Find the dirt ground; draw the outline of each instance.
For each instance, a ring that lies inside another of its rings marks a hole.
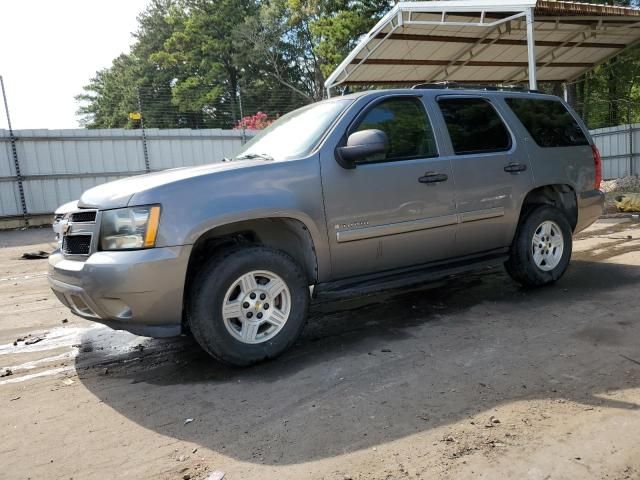
[[[116,332],[72,316],[51,294],[46,283],[47,260],[18,260],[24,251],[51,250],[49,229],[0,233],[0,374],[1,435],[0,478],[67,479],[204,479],[214,472],[224,472],[226,480],[368,479],[640,479],[640,225],[624,219],[603,220],[576,238],[574,259],[565,277],[556,286],[530,292],[517,287],[500,268],[457,277],[435,286],[315,306],[301,341],[280,359],[249,369],[230,369],[214,362],[187,338],[158,341]]]

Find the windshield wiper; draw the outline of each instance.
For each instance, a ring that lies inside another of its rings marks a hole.
[[[247,154],[239,156],[234,159],[239,160],[245,160],[258,159],[262,159],[270,161],[273,161],[274,159],[273,157],[267,154],[257,153],[250,153],[252,154]]]

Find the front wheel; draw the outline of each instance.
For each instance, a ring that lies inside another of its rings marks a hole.
[[[277,356],[289,347],[298,337],[305,323],[309,300],[308,282],[302,268],[288,255],[282,251],[258,246],[228,251],[214,258],[201,269],[194,281],[189,304],[189,324],[196,341],[210,354],[222,362],[236,366],[246,366]]]
[[[511,248],[509,260],[505,264],[506,270],[513,279],[527,287],[536,287],[546,285],[554,282],[561,278],[568,266],[572,251],[572,231],[566,216],[558,209],[548,205],[543,205],[531,210],[521,222],[518,228]]]

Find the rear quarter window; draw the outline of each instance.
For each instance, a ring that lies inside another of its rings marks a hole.
[[[506,98],[506,102],[529,133],[538,146],[545,148],[580,146],[588,145],[589,143],[584,133],[572,115],[560,101],[524,98]]]

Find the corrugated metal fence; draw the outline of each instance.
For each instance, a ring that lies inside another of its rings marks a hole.
[[[590,131],[599,149],[603,160],[603,178],[608,179],[620,178],[631,175],[636,175],[640,173],[640,124],[630,124],[613,127],[603,128]]]
[[[53,212],[59,205],[78,198],[83,191],[96,185],[124,177],[147,172],[141,131],[120,129],[94,130],[77,129],[73,130],[24,130],[14,131],[18,158],[27,211],[29,215],[47,214]],[[199,165],[214,162],[233,155],[240,149],[243,142],[242,131],[213,129],[205,130],[173,129],[169,130],[146,129],[149,171],[156,171],[175,167]],[[18,180],[8,130],[0,130],[0,217],[22,216],[24,212],[21,204]],[[253,133],[246,132],[247,138]]]
[[[18,159],[21,173],[27,211],[29,215],[48,214],[64,203],[78,198],[84,190],[105,182],[128,176],[145,173],[146,165],[141,131],[120,129],[98,130],[21,130],[15,132]],[[149,170],[154,171],[175,167],[198,165],[213,162],[232,155],[241,148],[244,133],[236,130],[199,130],[177,129],[168,130],[148,129],[146,133]],[[592,134],[603,156],[603,172],[606,179],[640,173],[640,124],[592,130]],[[15,164],[7,130],[0,130],[0,217],[23,216]]]

